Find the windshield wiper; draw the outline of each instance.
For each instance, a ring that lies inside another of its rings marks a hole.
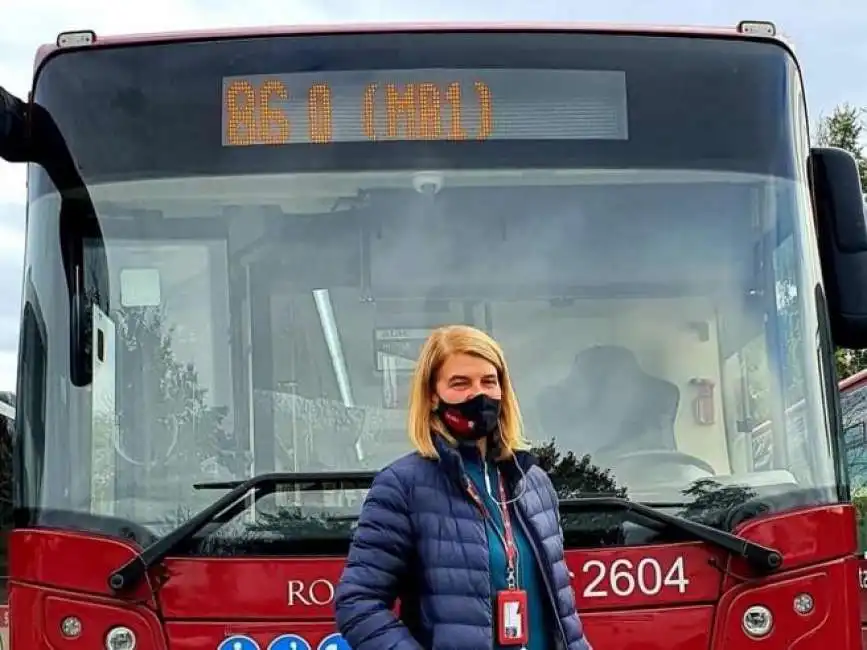
[[[266,473],[244,481],[197,484],[196,489],[230,489],[227,493],[160,539],[148,546],[138,555],[113,572],[108,579],[109,588],[116,592],[130,589],[144,576],[149,569],[175,550],[187,542],[206,526],[225,511],[241,503],[241,510],[249,507],[263,497],[275,492],[279,486],[312,483],[318,485],[318,489],[333,489],[332,485],[350,483],[352,489],[369,489],[377,472],[335,472],[293,473]],[[252,502],[246,497],[254,490]]]
[[[664,512],[648,505],[622,498],[602,496],[603,497],[587,497],[560,501],[560,511],[566,513],[573,513],[591,510],[622,510],[637,517],[656,522],[689,535],[695,539],[706,542],[744,559],[752,567],[758,571],[767,573],[778,570],[782,564],[782,554],[778,551],[726,532]]]
[[[272,477],[282,477],[274,484],[275,488],[280,485],[289,485],[298,486],[308,483],[314,484],[313,490],[330,489],[325,486],[331,484],[360,483],[361,487],[351,486],[355,489],[368,489],[376,473],[368,471],[357,471],[333,472],[296,472],[262,475]],[[197,490],[217,490],[226,489],[233,490],[250,481],[238,480],[232,481],[218,481],[193,484],[193,488]]]

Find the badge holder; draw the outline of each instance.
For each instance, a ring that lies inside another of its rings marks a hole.
[[[496,592],[496,611],[495,616],[498,643],[502,646],[515,646],[525,650],[529,638],[528,621],[528,601],[526,591],[518,589],[516,576],[517,552],[507,505],[501,505],[504,531],[502,537],[497,530],[507,556],[507,572],[506,577],[507,589]],[[465,484],[467,491],[486,519],[490,520],[490,516],[479,494],[468,478]],[[501,475],[499,485],[500,504],[508,504]],[[489,479],[485,471],[486,484],[490,495]]]
[[[526,591],[517,589],[514,571],[510,571],[507,581],[508,589],[497,592],[497,623],[498,641],[500,645],[525,647],[528,640],[528,627],[527,612],[528,604]]]

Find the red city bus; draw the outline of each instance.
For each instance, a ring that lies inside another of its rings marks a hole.
[[[499,25],[285,28],[113,38],[69,32],[39,51],[29,102],[2,95],[0,157],[29,165],[15,488],[10,577],[12,645],[30,650],[103,647],[113,650],[342,650],[333,622],[333,596],[361,504],[375,472],[409,449],[405,433],[407,383],[420,345],[437,324],[461,322],[489,330],[507,349],[529,434],[561,494],[562,526],[579,605],[592,645],[636,650],[861,648],[855,514],[845,473],[833,347],[867,348],[867,302],[847,278],[867,274],[867,239],[856,163],[838,148],[812,148],[798,60],[769,23],[715,30]]]
[[[11,446],[15,421],[14,395],[4,392],[0,392],[0,650],[9,650],[9,628],[7,578],[9,573],[8,556],[8,535],[11,524],[12,487],[11,474]]]
[[[846,463],[853,500],[857,510],[859,551],[861,557],[858,575],[861,592],[861,605],[862,635],[867,648],[867,369],[840,382],[840,399],[842,410],[842,421],[846,445],[845,450]]]

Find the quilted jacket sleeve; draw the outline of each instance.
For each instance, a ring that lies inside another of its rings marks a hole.
[[[564,568],[567,574],[567,581],[569,585],[570,599],[568,603],[569,614],[568,621],[564,621],[567,631],[571,630],[576,638],[570,640],[568,650],[594,650],[586,636],[583,623],[577,611],[577,596],[571,584],[574,575],[565,562],[565,538],[558,506],[555,509],[559,539],[559,547],[564,550],[562,556]],[[559,506],[559,496],[550,478],[545,476],[554,505]]]
[[[397,593],[397,587],[412,551],[412,533],[407,500],[407,492],[393,469],[387,468],[377,475],[363,505],[357,527],[344,570],[335,595],[336,624],[342,636],[354,650],[423,650],[393,611]]]

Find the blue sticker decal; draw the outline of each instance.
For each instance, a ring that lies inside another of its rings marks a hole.
[[[268,650],[312,650],[310,645],[303,637],[292,634],[284,634],[274,639],[268,646]]]
[[[261,650],[259,644],[248,636],[242,635],[234,635],[223,640],[216,649],[219,650]]]
[[[347,641],[338,633],[331,634],[322,640],[318,646],[317,650],[352,650]]]

